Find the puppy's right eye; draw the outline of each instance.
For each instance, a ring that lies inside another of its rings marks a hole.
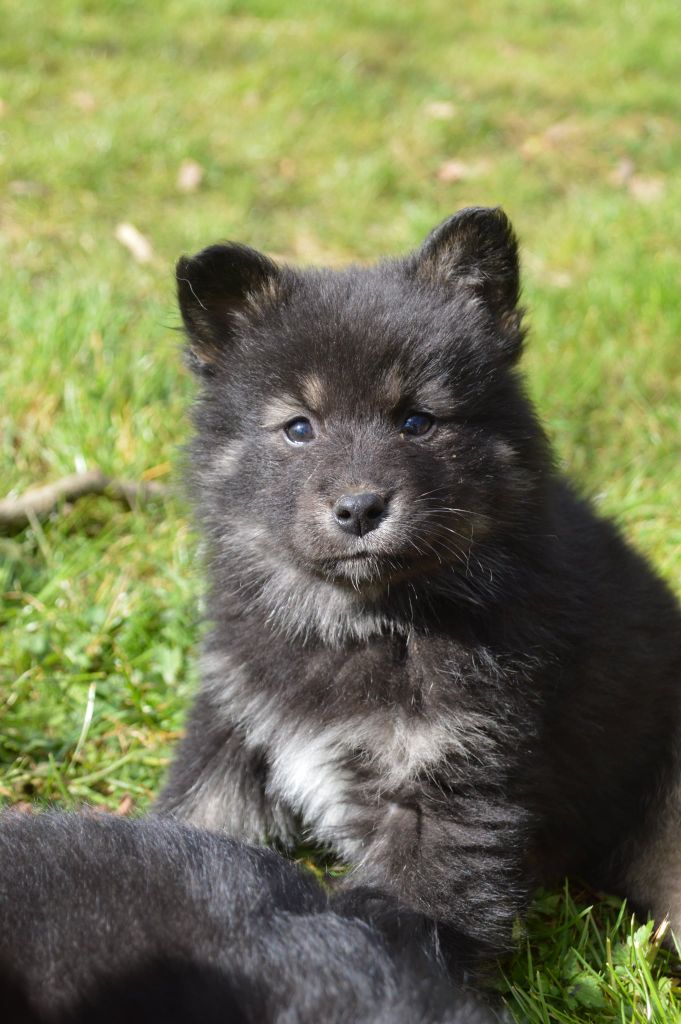
[[[430,433],[435,423],[433,417],[425,413],[414,412],[407,416],[401,427],[401,436],[411,438],[422,437]]]
[[[313,440],[316,436],[311,422],[307,418],[300,417],[292,421],[284,427],[284,431],[285,435],[290,442],[296,444],[304,443]]]

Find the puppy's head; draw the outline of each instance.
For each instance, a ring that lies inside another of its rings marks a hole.
[[[544,463],[543,439],[513,370],[522,346],[517,244],[507,217],[498,209],[473,208],[461,211],[436,228],[417,251],[401,260],[339,271],[282,269],[260,253],[238,244],[216,245],[177,265],[179,302],[187,334],[188,362],[202,380],[191,476],[199,511],[220,560],[238,560],[244,577],[284,565],[295,575],[375,595],[400,582],[442,575],[462,578],[475,571],[476,548],[526,528]]]

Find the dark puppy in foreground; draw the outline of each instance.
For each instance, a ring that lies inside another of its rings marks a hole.
[[[438,967],[425,933],[408,926],[394,942],[370,922],[371,914],[380,916],[380,896],[350,898],[334,911],[317,882],[272,851],[247,847],[230,839],[170,822],[150,819],[134,821],[106,816],[6,814],[0,817],[0,1014],[6,1024],[239,1024],[346,1022],[381,1024],[490,1024],[493,1016],[467,996],[453,991]]]
[[[594,885],[620,892],[681,928],[681,777],[677,760],[681,690],[681,616],[672,594],[640,556],[574,492],[556,468],[517,369],[522,343],[517,244],[503,212],[473,207],[448,219],[405,259],[338,271],[288,269],[241,245],[216,245],[178,264],[177,279],[190,363],[201,379],[190,465],[191,488],[209,556],[211,628],[203,655],[203,682],[158,810],[253,840],[291,841],[300,827],[354,864],[353,879],[387,885],[411,907],[458,926],[489,950],[508,946],[513,922],[534,887],[576,871]]]

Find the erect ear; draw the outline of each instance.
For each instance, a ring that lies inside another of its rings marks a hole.
[[[180,257],[176,267],[178,300],[188,339],[188,357],[191,368],[197,373],[210,376],[224,351],[229,347],[235,328],[235,317],[246,305],[249,298],[275,281],[280,272],[274,263],[262,254],[246,246],[230,243],[210,246],[193,257]]]
[[[434,229],[414,256],[414,269],[417,275],[434,285],[461,292],[468,290],[483,301],[496,320],[507,354],[514,357],[519,354],[523,336],[521,325],[522,311],[518,309],[520,284],[517,240],[509,220],[501,208],[471,207],[459,211]]]

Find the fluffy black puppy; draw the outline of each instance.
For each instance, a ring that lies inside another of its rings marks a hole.
[[[356,912],[370,916],[382,902],[381,896],[350,898],[337,912],[329,907],[325,892],[313,879],[272,851],[247,847],[230,839],[168,821],[150,819],[134,821],[106,816],[6,814],[0,818],[0,1004],[6,1024],[191,1024],[309,1024],[352,1021],[385,1024],[491,1024],[492,1015],[467,996],[452,991],[417,929],[405,928],[396,944]]]
[[[241,245],[217,245],[177,264],[177,281],[191,364],[202,380],[189,468],[191,487],[209,555],[211,631],[205,644],[202,685],[158,810],[253,840],[292,840],[298,823],[355,865],[354,878],[390,885],[412,907],[459,926],[486,945],[503,948],[532,888],[574,871],[672,920],[681,935],[681,798],[677,796],[681,665],[681,614],[669,590],[639,556],[560,477],[517,371],[522,342],[517,245],[510,224],[500,209],[463,209],[433,231],[418,251],[400,260],[338,271],[281,269],[264,256]]]

